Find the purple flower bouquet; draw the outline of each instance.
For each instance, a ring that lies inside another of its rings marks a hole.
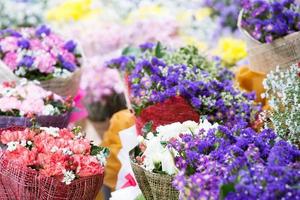
[[[175,139],[168,144],[169,147],[179,153],[175,156],[176,166],[180,171],[173,182],[174,186],[180,191],[180,199],[190,200],[205,199],[215,200],[220,199],[230,200],[247,199],[252,200],[259,199],[263,200],[276,199],[287,199],[291,200],[300,198],[300,192],[299,188],[300,178],[300,150],[288,142],[278,139],[272,130],[264,130],[258,133],[252,129],[246,127],[239,122],[235,127],[231,128],[220,126],[215,129],[211,129],[207,132],[203,130],[198,133],[190,134],[182,134],[179,139]]]
[[[292,64],[300,61],[300,12],[300,4],[294,0],[272,1],[273,2],[262,0],[243,0],[242,5],[243,5],[243,9],[240,14],[239,21],[239,26],[246,36],[248,44],[248,51],[251,70],[268,73],[278,65],[283,68],[291,66]]]
[[[78,50],[76,43],[71,40],[65,41],[62,37],[52,32],[47,26],[41,26],[37,28],[21,28],[17,30],[6,29],[0,31],[0,58],[1,62],[0,67],[1,71],[0,80],[4,81],[11,80],[16,80],[19,78],[25,78],[29,80],[36,80],[41,82],[42,87],[63,96],[73,95],[74,96],[78,89],[80,76],[81,56]]]

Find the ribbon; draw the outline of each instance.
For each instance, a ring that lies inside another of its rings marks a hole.
[[[137,184],[134,177],[129,173],[125,176],[125,179],[128,181],[121,187],[122,189],[133,186],[134,188]]]

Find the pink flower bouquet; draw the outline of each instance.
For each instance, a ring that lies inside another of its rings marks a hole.
[[[0,66],[2,77],[5,82],[7,77],[11,77],[11,79],[19,77],[28,79],[41,81],[42,86],[47,88],[48,86],[53,91],[64,96],[75,94],[62,94],[56,91],[62,86],[57,83],[59,79],[67,79],[70,85],[66,85],[71,88],[74,83],[67,78],[73,77],[79,80],[78,75],[81,64],[81,55],[77,49],[77,45],[73,40],[65,41],[62,37],[52,32],[47,26],[41,26],[37,28],[24,28],[16,30],[7,29],[0,31],[0,58],[2,62]],[[48,81],[57,82],[55,84]]]
[[[3,82],[0,86],[0,128],[5,128],[11,126],[31,126],[31,123],[30,119],[35,117],[38,124],[44,126],[53,126],[62,128],[68,126],[69,117],[69,113],[72,109],[73,105],[73,102],[71,98],[64,99],[57,95],[52,92],[45,90],[33,82],[29,82],[24,79],[18,85],[14,82]]]
[[[2,148],[0,152],[0,199],[34,199],[85,200],[94,199],[99,191],[103,181],[104,166],[108,155],[108,149],[92,145],[88,139],[84,138],[80,128],[76,128],[72,130],[55,128],[54,127],[37,129],[21,128],[17,128],[4,129],[0,130],[0,144]]]

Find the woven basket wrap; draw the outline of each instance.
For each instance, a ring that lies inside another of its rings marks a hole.
[[[41,81],[41,86],[46,90],[51,91],[61,96],[65,97],[70,96],[75,97],[78,91],[81,77],[81,69],[77,69],[76,71],[72,73],[72,75],[66,78],[56,78],[45,81]]]
[[[155,199],[153,197],[151,188],[149,184],[143,168],[132,161],[131,162],[131,166],[133,170],[135,177],[138,183],[139,187],[141,190],[146,200],[151,200]]]
[[[172,185],[173,177],[169,175],[160,174],[151,172],[145,170],[145,174],[149,184],[150,185],[153,197],[154,200],[178,200],[179,198],[179,193]]]
[[[6,160],[0,150],[0,199],[7,200],[94,200],[96,197],[103,183],[104,174],[91,176],[87,177],[83,177],[79,179],[74,180],[70,185],[66,185],[55,178],[42,176],[36,171],[30,168],[17,166]],[[20,130],[25,129],[22,127],[12,127],[14,128],[4,129],[0,130],[0,135],[2,130]]]
[[[240,12],[239,20],[238,24],[241,31],[244,34],[247,45],[248,58],[250,63],[250,68],[252,71],[259,72],[268,73],[271,71],[275,70],[278,65],[281,68],[287,68],[296,63],[300,62],[300,32],[296,32],[281,38],[277,39],[270,44],[266,43],[261,43],[253,38],[248,32],[241,27],[241,23],[243,11]]]
[[[66,78],[55,78],[45,81],[40,81],[41,87],[42,87],[46,90],[51,91],[57,94],[58,95],[65,97],[70,96],[75,97],[79,88],[79,86],[81,75],[81,69],[78,69],[68,77]],[[15,75],[14,74],[1,60],[0,62],[0,82],[7,81],[18,81],[20,78]]]
[[[185,121],[190,120],[198,122],[200,117],[199,115],[194,109],[188,102],[187,100],[180,96],[176,96],[168,99],[161,103],[158,103],[154,105],[148,106],[147,108],[143,109],[140,115],[136,117],[136,126],[138,134],[141,134],[141,131],[145,124],[151,121],[153,122],[153,126],[152,127],[154,131],[158,126],[163,125],[169,124],[177,122],[181,122],[181,123]]]
[[[134,162],[135,152],[135,150],[139,147],[135,147],[134,149],[129,152],[131,163],[132,168],[136,179],[141,190],[146,200],[178,200],[179,198],[179,193],[172,185],[173,177],[169,175],[160,174],[147,171],[145,169]]]
[[[51,127],[65,128],[68,126],[70,117],[70,113],[69,112],[61,115],[51,116],[38,116],[37,119],[36,118],[38,124],[43,127],[48,127],[53,126]],[[6,128],[15,126],[30,127],[31,127],[32,124],[29,118],[21,117],[1,116],[0,117],[0,128]]]

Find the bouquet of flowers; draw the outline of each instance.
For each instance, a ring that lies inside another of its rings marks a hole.
[[[132,167],[140,187],[146,199],[178,199],[178,193],[172,186],[172,180],[178,172],[178,170],[174,162],[174,158],[178,153],[168,148],[168,143],[173,140],[180,139],[180,134],[197,134],[201,130],[207,130],[211,128],[217,127],[217,124],[211,125],[207,120],[200,123],[197,123],[193,121],[186,121],[182,123],[175,123],[157,127],[155,131],[152,131],[151,122],[146,125],[143,130],[144,135],[139,137],[139,145],[131,152]]]
[[[73,102],[71,98],[64,99],[61,97],[51,92],[45,90],[35,83],[23,80],[18,84],[15,82],[3,82],[0,86],[0,127],[3,128],[16,125],[19,126],[31,126],[32,124],[30,118],[35,118],[36,122],[40,125],[45,126],[53,126],[62,128],[67,126],[69,121],[69,114],[73,106]]]
[[[300,86],[300,70],[299,65],[296,64],[291,66],[288,70],[283,71],[278,69],[278,67],[276,71],[272,71],[263,82],[266,91],[263,95],[263,97],[267,98],[270,106],[271,110],[267,112],[267,118],[269,118],[268,126],[274,128],[276,133],[282,138],[296,145],[300,146],[300,109],[299,105],[300,101],[300,92],[299,94]]]
[[[123,95],[123,84],[118,73],[115,69],[105,68],[98,59],[89,59],[89,62],[87,63],[89,66],[83,69],[81,84],[81,88],[85,91],[85,103],[89,113],[89,118],[96,121],[101,121],[106,119],[112,116],[116,112],[122,109],[126,109],[126,103],[125,99]]]
[[[296,199],[300,197],[299,185],[300,179],[299,171],[300,169],[300,153],[299,149],[287,142],[277,138],[273,131],[266,129],[259,133],[250,128],[245,127],[242,123],[238,123],[235,127],[231,128],[224,126],[220,126],[216,129],[211,129],[206,132],[203,131],[198,134],[182,134],[179,139],[172,140],[168,145],[171,150],[175,150],[178,154],[175,158],[175,162],[179,172],[173,182],[174,187],[180,192],[180,199],[190,200],[205,199],[217,200],[218,199],[256,199]]]
[[[43,25],[37,28],[23,28],[16,30],[7,29],[0,31],[0,58],[2,61],[2,65],[0,65],[1,73],[1,80],[13,79],[17,79],[17,77],[25,78],[31,80],[36,80],[40,81],[42,86],[45,88],[63,96],[74,95],[78,88],[78,83],[80,76],[81,55],[77,49],[77,45],[73,40],[66,41],[58,35],[54,33],[47,27]]]
[[[94,199],[99,191],[102,184],[105,161],[109,151],[105,148],[95,146],[88,140],[83,137],[80,128],[75,128],[72,130],[49,127],[51,128],[28,129],[30,128],[18,128],[2,129],[0,132],[0,142],[1,146],[0,157],[0,175],[0,199],[75,199],[79,200],[83,199],[90,200]]]
[[[269,72],[279,65],[281,67],[288,67],[300,60],[300,52],[299,48],[300,42],[299,38],[300,36],[299,29],[300,31],[300,4],[294,0],[274,1],[267,1],[263,0],[261,1],[245,0],[243,3],[243,9],[240,14],[240,18],[239,25],[247,37],[249,58],[252,70],[256,71]]]
[[[199,116],[206,116],[210,122],[216,122],[230,126],[239,121],[243,121],[250,123],[255,117],[256,112],[260,109],[252,103],[256,95],[243,93],[234,87],[233,74],[228,70],[208,61],[198,53],[197,49],[192,47],[182,48],[174,53],[171,53],[163,49],[159,44],[155,46],[149,44],[140,46],[144,52],[140,55],[135,57],[129,56],[123,56],[110,62],[109,66],[125,70],[129,73],[128,79],[130,92],[130,100],[134,111],[137,116],[136,124],[138,132],[147,122],[152,121],[154,130],[157,126],[177,122],[183,122],[187,120],[199,121]],[[140,53],[136,52],[137,56]]]

